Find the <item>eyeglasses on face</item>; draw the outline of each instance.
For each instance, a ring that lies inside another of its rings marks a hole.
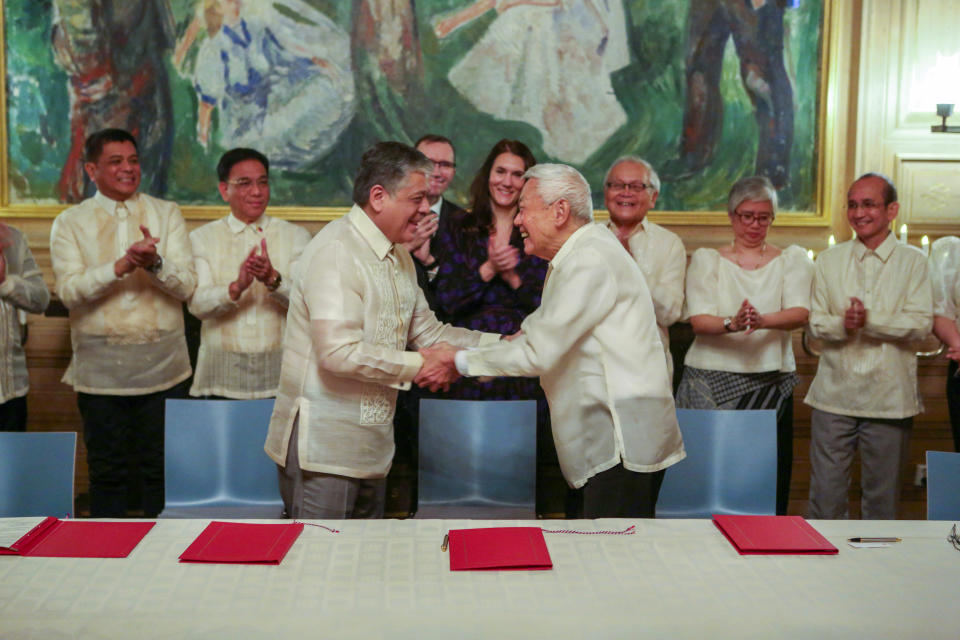
[[[639,193],[647,189],[653,189],[652,185],[640,181],[634,182],[610,181],[606,183],[606,187],[612,191],[622,192],[623,191],[632,191]]]
[[[742,224],[747,225],[753,224],[754,222],[758,223],[761,227],[767,227],[772,223],[774,216],[767,214],[755,214],[751,212],[744,213],[734,212],[734,215],[740,220]]]
[[[441,169],[448,170],[453,169],[457,166],[455,162],[447,161],[443,161],[431,160],[435,167]]]
[[[247,190],[251,188],[255,185],[262,189],[268,189],[270,185],[269,178],[263,177],[254,181],[247,178],[242,178],[235,180],[231,180],[225,181],[229,184],[236,187],[241,190]]]

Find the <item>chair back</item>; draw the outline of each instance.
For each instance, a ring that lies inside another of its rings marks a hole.
[[[927,475],[927,520],[960,520],[960,453],[937,451],[926,451]]]
[[[165,507],[159,518],[278,518],[282,516],[283,507],[279,492],[277,466],[265,453],[264,445],[274,403],[274,399],[238,400],[182,400],[170,399],[166,401],[165,426]]]
[[[0,432],[0,517],[31,517],[35,516],[74,517],[74,484],[76,449],[76,432]]]
[[[487,401],[424,399],[420,403],[418,508],[416,518],[535,519],[536,474],[536,432],[537,406],[534,400],[506,401]]]
[[[713,514],[774,514],[776,507],[776,412],[772,410],[701,410],[677,409],[677,415],[687,455],[685,459],[667,469],[656,508],[656,516],[668,518],[708,518]]]

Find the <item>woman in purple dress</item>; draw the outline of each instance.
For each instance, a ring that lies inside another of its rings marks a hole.
[[[539,306],[548,262],[536,257],[525,255],[519,230],[513,225],[525,171],[537,162],[529,149],[520,141],[504,139],[495,144],[470,186],[471,208],[442,224],[435,241],[437,259],[440,266],[435,281],[436,297],[442,319],[456,326],[506,335],[519,332],[522,320]],[[496,378],[483,382],[473,378],[458,380],[442,397],[459,399],[490,400],[534,399],[538,401],[538,466],[554,467],[548,475],[559,477],[546,402],[537,378]],[[554,509],[545,507],[544,498],[547,493],[563,495],[563,486],[545,490],[538,475],[537,512]]]
[[[494,146],[471,185],[472,207],[442,226],[435,242],[439,268],[435,281],[437,301],[444,319],[455,326],[508,335],[519,331],[522,320],[539,306],[547,263],[538,257],[524,255],[519,231],[513,223],[526,170],[536,162],[528,148],[519,141],[504,139]],[[501,378],[483,384],[473,380],[461,380],[452,387],[448,397],[467,399],[516,399],[537,398],[539,389],[537,378]]]

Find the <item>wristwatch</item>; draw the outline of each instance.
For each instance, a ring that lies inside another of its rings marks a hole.
[[[161,270],[163,265],[163,261],[162,257],[158,255],[156,261],[150,266],[145,268],[147,271],[155,275]]]
[[[723,327],[726,332],[732,332],[735,330],[732,328],[733,318],[731,317],[726,317],[723,321]]]
[[[279,287],[282,281],[281,273],[278,270],[277,273],[276,278],[270,283],[265,286],[270,291],[276,291]]]

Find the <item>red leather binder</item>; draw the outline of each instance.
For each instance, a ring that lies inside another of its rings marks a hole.
[[[279,565],[290,548],[303,530],[304,525],[300,523],[282,524],[255,524],[212,521],[180,556],[182,562],[244,564],[266,564]]]
[[[545,542],[542,531],[539,527],[501,527],[499,528],[486,528],[450,530],[449,535],[450,570],[489,570],[512,569],[539,570],[552,568],[552,563]]]
[[[150,522],[113,522],[62,520],[52,517],[48,517],[9,547],[0,548],[0,555],[16,555],[36,557],[101,558],[123,558],[128,556],[131,552],[156,523]]]
[[[838,550],[803,518],[798,516],[713,515],[713,522],[734,546],[741,555],[754,554],[837,554]]]

